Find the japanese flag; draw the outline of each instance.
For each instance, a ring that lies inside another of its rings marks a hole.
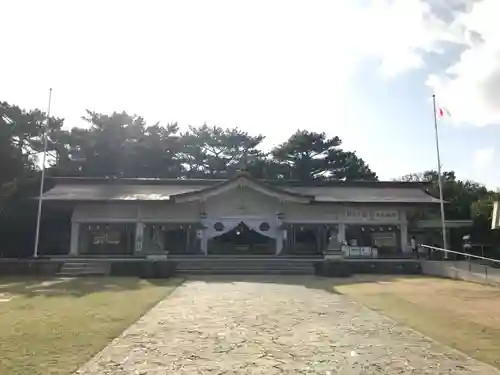
[[[439,113],[440,117],[444,117],[446,115],[447,117],[451,117],[451,114],[448,109],[444,108],[445,107],[440,107],[439,109]]]

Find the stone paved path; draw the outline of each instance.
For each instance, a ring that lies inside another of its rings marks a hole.
[[[206,277],[208,278],[188,281],[153,309],[77,372],[82,375],[228,374],[340,374],[344,375],[373,374],[447,374],[462,375],[466,374],[499,375],[500,372],[430,340],[350,301],[345,297],[322,290],[319,279],[310,278],[266,277],[264,282],[256,282],[259,278],[240,280]]]

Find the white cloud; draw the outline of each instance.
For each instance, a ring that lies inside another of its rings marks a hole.
[[[436,92],[439,103],[450,110],[453,122],[459,123],[463,122],[481,126],[500,122],[500,24],[497,19],[500,14],[500,0],[372,0],[369,6],[362,10],[359,17],[363,32],[359,32],[356,38],[357,52],[362,56],[370,56],[380,59],[380,72],[385,76],[390,78],[413,69],[423,68],[430,53],[439,55],[440,65],[446,66],[440,70],[435,71],[430,76],[427,83]],[[448,59],[456,57],[454,61]]]
[[[393,77],[408,70],[422,67],[424,63],[424,56],[429,52],[443,53],[442,43],[447,42],[456,42],[463,40],[458,25],[451,25],[437,17],[429,3],[421,0],[372,0],[369,6],[360,12],[360,23],[364,32],[358,34],[357,44],[361,54],[377,57],[381,60],[380,71],[385,77]]]
[[[474,154],[474,163],[476,168],[482,169],[486,168],[490,165],[493,160],[495,152],[495,151],[493,147],[487,147],[489,148],[485,148],[477,150]]]
[[[464,32],[467,37],[464,41],[464,50],[457,61],[453,62],[447,70],[430,77],[428,84],[433,87],[440,100],[450,111],[455,122],[465,122],[480,126],[496,123],[500,123],[500,24],[497,19],[500,12],[500,0],[483,0],[479,2],[471,3],[468,12],[458,13],[452,25],[459,25],[464,28]]]

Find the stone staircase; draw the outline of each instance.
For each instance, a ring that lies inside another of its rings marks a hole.
[[[88,276],[104,276],[109,275],[110,271],[110,267],[109,263],[100,261],[93,261],[90,260],[86,261],[68,261],[63,264],[59,272],[59,276],[73,277]]]
[[[205,257],[193,258],[173,259],[176,263],[176,274],[234,274],[232,275],[242,274],[314,274],[314,264],[315,259],[265,258],[253,258]]]

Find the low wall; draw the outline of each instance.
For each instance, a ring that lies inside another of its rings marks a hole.
[[[421,275],[422,273],[421,262],[411,259],[390,260],[386,259],[356,259],[344,259],[339,261],[323,261],[315,262],[315,270],[316,274],[329,277],[346,276],[353,274],[372,274],[395,275]]]
[[[175,274],[176,262],[165,260],[154,261],[148,260],[137,260],[139,261],[115,262],[109,262],[110,266],[110,276],[123,276],[147,278],[169,278]]]
[[[448,261],[432,261],[424,260],[421,261],[422,273],[428,275],[454,279],[500,286],[500,270],[476,263],[470,263],[467,261],[460,261],[456,262]]]
[[[142,259],[140,260],[129,260],[125,261],[105,259],[96,261],[109,264],[110,268],[109,276],[125,276],[147,278],[167,278],[172,276],[175,272],[176,263],[172,261],[154,261]],[[63,265],[66,261],[71,262],[80,262],[85,263],[89,260],[39,259],[0,259],[0,277],[5,276],[55,276],[60,272]],[[95,260],[90,262],[96,262]]]
[[[422,273],[421,265],[419,261],[402,259],[400,260],[387,260],[389,259],[371,260],[367,259],[359,260],[346,259],[345,262],[349,267],[353,274],[396,274],[417,275]]]
[[[53,275],[57,274],[60,270],[64,262],[62,261],[47,260],[41,259],[0,259],[0,276],[8,276],[37,275],[35,276]]]

